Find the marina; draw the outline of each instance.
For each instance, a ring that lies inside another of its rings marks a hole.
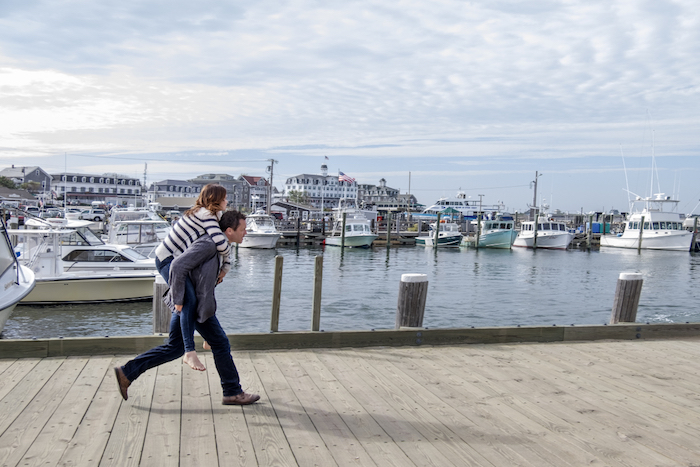
[[[413,247],[342,249],[331,247],[277,248],[273,250],[238,249],[232,259],[232,270],[217,288],[218,315],[224,329],[231,333],[269,332],[276,255],[285,259],[281,285],[281,306],[279,327],[281,331],[310,330],[315,257],[323,256],[323,283],[321,305],[321,330],[393,329],[401,274],[410,273],[427,274],[429,282],[424,327],[435,328],[534,325],[602,324],[609,321],[618,275],[622,272],[639,272],[644,278],[638,316],[640,322],[663,323],[700,322],[700,289],[695,286],[700,278],[700,257],[697,253],[606,248],[587,250],[475,249],[461,248],[433,249]],[[19,306],[7,322],[3,339],[63,337],[146,335],[153,333],[151,301],[133,303],[47,306]]]

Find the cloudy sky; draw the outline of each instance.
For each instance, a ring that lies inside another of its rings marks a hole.
[[[311,1],[50,0],[3,0],[0,4],[0,165],[38,165],[51,173],[67,171],[92,173],[117,172],[143,179],[146,162],[148,182],[169,178],[186,179],[202,173],[265,175],[267,159],[276,159],[274,185],[298,173],[318,173],[324,161],[333,175],[339,170],[366,184],[385,178],[388,185],[413,194],[425,205],[459,190],[486,203],[504,202],[510,210],[526,209],[533,199],[531,184],[539,170],[538,198],[563,211],[627,209],[629,190],[644,197],[660,191],[681,197],[680,212],[700,212],[700,18],[696,1],[494,0],[379,1],[375,0]]]

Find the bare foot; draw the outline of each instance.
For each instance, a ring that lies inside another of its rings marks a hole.
[[[183,362],[190,366],[193,370],[204,371],[207,369],[205,367],[198,358],[195,350],[190,352],[186,352],[183,358]]]
[[[203,345],[203,349],[207,350],[211,350],[211,347],[206,340],[205,342],[204,340]]]

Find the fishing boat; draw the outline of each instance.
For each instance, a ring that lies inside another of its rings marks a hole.
[[[432,205],[426,208],[420,213],[412,215],[418,219],[436,219],[438,212],[444,219],[445,212],[454,212],[465,218],[472,220],[476,219],[479,213],[494,212],[500,212],[504,210],[505,206],[501,203],[494,205],[482,205],[479,200],[472,200],[463,192],[458,192],[456,196],[452,197],[443,197],[438,200]]]
[[[510,249],[518,234],[514,227],[514,223],[513,219],[502,215],[496,215],[494,219],[486,219],[480,221],[480,225],[478,239],[478,244],[476,241],[476,234],[471,238],[464,237],[461,244],[463,246],[472,246],[480,248]],[[477,221],[472,221],[472,225],[477,225]]]
[[[368,248],[378,236],[372,229],[372,220],[376,220],[376,211],[372,211],[362,210],[358,208],[355,200],[351,198],[340,198],[338,207],[333,209],[334,213],[334,218],[333,227],[330,233],[326,237],[324,241],[325,245],[334,246],[340,246],[358,248]]]
[[[636,197],[633,203],[633,211],[625,223],[624,231],[615,235],[602,235],[600,242],[601,247],[660,250],[689,251],[693,246],[693,232],[684,229],[684,217],[675,211],[679,202],[662,193],[658,193],[651,197]]]
[[[28,268],[20,264],[14,252],[5,227],[4,221],[0,221],[0,226],[2,239],[0,239],[0,287],[3,292],[0,295],[0,334],[4,328],[6,322],[14,310],[17,304],[32,291],[35,286],[35,277],[33,272]]]
[[[513,247],[537,248],[548,249],[567,249],[571,243],[574,237],[573,233],[569,232],[565,223],[556,221],[545,214],[539,216],[537,223],[534,221],[526,221],[522,222],[521,227],[513,243]]]
[[[448,220],[441,220],[439,224],[439,229],[437,222],[431,223],[428,235],[416,237],[415,242],[416,246],[434,247],[437,240],[437,247],[457,247],[461,244],[463,237],[457,224]]]
[[[281,234],[275,226],[273,218],[262,211],[260,211],[246,217],[246,234],[242,242],[239,246],[242,248],[271,249],[275,248]]]
[[[66,271],[62,255],[62,238],[74,232],[67,230],[8,230],[9,234],[17,237],[18,242],[15,250],[19,255],[17,259],[34,273],[36,284],[33,290],[21,300],[21,304],[38,304],[42,305],[66,303],[90,303],[143,300],[152,299],[154,278],[157,273],[155,269],[139,270],[125,270],[113,266],[108,269],[99,270],[98,268]]]

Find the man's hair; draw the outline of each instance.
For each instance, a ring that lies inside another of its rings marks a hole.
[[[224,212],[219,222],[220,227],[222,232],[226,230],[230,227],[234,230],[238,228],[240,221],[246,219],[245,215],[235,210],[229,210]]]

